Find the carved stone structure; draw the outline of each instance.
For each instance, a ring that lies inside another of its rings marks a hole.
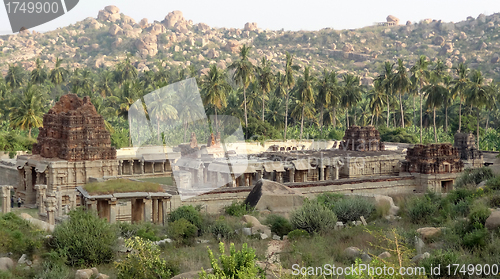
[[[207,141],[207,147],[211,147],[216,145],[216,141],[213,133],[211,133]]]
[[[190,147],[193,148],[197,148],[198,146],[196,136],[194,132],[192,132],[190,142]]]
[[[7,213],[11,211],[11,189],[13,188],[12,186],[4,185],[0,185],[0,196],[2,203],[2,213]]]
[[[460,155],[460,159],[464,162],[464,166],[467,168],[475,168],[483,166],[483,156],[482,152],[477,149],[475,141],[475,137],[471,134],[463,133],[456,133],[454,137],[454,146],[458,151]]]
[[[103,116],[99,115],[87,96],[81,99],[75,94],[68,94],[63,96],[49,111],[43,118],[43,126],[40,130],[38,138],[38,143],[33,145],[33,154],[39,154],[45,158],[58,158],[70,161],[93,160],[103,160],[116,159],[116,150],[111,145],[110,134],[105,128]]]
[[[461,172],[463,169],[463,163],[460,159],[460,156],[457,148],[445,143],[446,144],[435,144],[425,145],[417,144],[412,148],[408,149],[406,159],[402,164],[402,171],[404,172],[428,174],[453,173]]]
[[[353,151],[380,151],[385,150],[384,144],[381,140],[379,131],[375,127],[371,126],[360,127],[358,126],[352,126],[346,130],[343,140],[340,145],[341,149]]]

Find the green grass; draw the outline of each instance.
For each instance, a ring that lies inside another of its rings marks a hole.
[[[88,193],[92,195],[120,193],[129,192],[163,192],[162,186],[157,183],[149,182],[143,182],[133,181],[126,179],[118,179],[114,180],[110,180],[103,182],[96,182],[90,183],[85,185],[84,188]]]
[[[142,181],[156,183],[166,185],[173,185],[173,181],[172,177],[155,177],[151,178],[146,178],[138,179]]]

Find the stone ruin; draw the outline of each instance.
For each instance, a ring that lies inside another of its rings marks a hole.
[[[116,149],[111,144],[110,133],[106,130],[103,117],[97,113],[96,109],[87,96],[82,99],[74,94],[68,94],[61,97],[59,101],[43,117],[43,128],[41,128],[38,137],[38,143],[33,145],[33,154],[38,154],[42,157],[47,158],[58,158],[70,161],[93,160],[101,160],[116,159]]]
[[[385,146],[383,142],[381,142],[380,133],[375,127],[371,126],[360,127],[358,126],[352,126],[346,130],[343,140],[339,147],[350,151],[381,151],[385,150]]]
[[[198,146],[196,136],[194,132],[191,133],[190,144],[190,148],[198,148]]]
[[[207,141],[207,147],[220,147],[220,143],[221,137],[220,132],[217,132],[216,136],[215,137],[213,133],[211,133]]]
[[[477,149],[475,141],[475,137],[471,134],[463,133],[456,133],[454,137],[454,146],[458,151],[460,155],[460,159],[463,160],[473,160],[477,159],[482,160],[483,156],[482,152]]]
[[[462,171],[464,165],[460,158],[459,150],[448,143],[444,143],[442,144],[434,144],[426,145],[418,144],[413,147],[408,149],[405,161],[402,162],[402,171],[412,173],[432,174],[453,173],[458,173]]]

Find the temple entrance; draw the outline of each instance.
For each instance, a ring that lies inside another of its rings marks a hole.
[[[453,191],[453,180],[448,180],[444,181],[441,181],[441,193],[447,193],[451,191],[452,189]]]

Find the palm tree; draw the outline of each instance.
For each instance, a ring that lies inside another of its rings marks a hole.
[[[143,83],[137,80],[133,81],[127,80],[122,84],[121,90],[119,92],[119,107],[118,116],[122,117],[129,122],[129,145],[132,146],[131,123],[131,119],[127,116],[129,116],[129,110],[137,100],[143,97],[144,92],[143,89],[144,88]]]
[[[317,103],[320,109],[320,119],[319,123],[320,125],[320,129],[322,129],[324,117],[324,109],[332,107],[334,111],[332,118],[335,118],[335,109],[339,102],[339,88],[336,76],[338,75],[333,71],[329,72],[325,69],[321,81],[320,79],[317,86],[318,92],[318,101]]]
[[[375,82],[374,84],[374,88],[372,89],[368,95],[368,99],[370,100],[369,105],[370,110],[372,114],[372,118],[370,124],[371,125],[373,125],[374,119],[375,116],[376,118],[376,125],[378,125],[378,120],[381,115],[383,106],[385,106],[386,100],[385,92],[384,87],[380,85],[380,82]]]
[[[384,89],[384,93],[386,98],[387,110],[387,119],[386,126],[389,127],[390,115],[390,103],[389,99],[392,95],[393,91],[393,87],[392,80],[394,74],[393,72],[394,64],[392,64],[388,61],[387,60],[384,64],[383,71],[375,80],[375,82],[379,84],[379,87]]]
[[[261,66],[257,68],[257,75],[259,88],[262,92],[262,121],[266,120],[265,119],[265,99],[267,94],[273,89],[274,85],[274,76],[270,68],[269,62],[266,58],[265,56],[264,56],[261,61]]]
[[[349,128],[349,116],[348,112],[350,108],[354,107],[357,103],[361,101],[363,89],[360,86],[360,78],[352,74],[343,74],[343,94],[341,98],[341,102],[346,109],[346,128]],[[354,125],[356,125],[356,118],[354,115]]]
[[[156,91],[152,93],[154,101],[152,107],[148,109],[148,114],[155,117],[155,120],[157,128],[157,140],[159,144],[161,137],[160,128],[160,123],[167,123],[172,120],[178,119],[178,112],[174,105],[173,106],[173,101],[170,95],[166,94],[162,94],[161,92]]]
[[[194,122],[205,117],[206,116],[204,112],[203,107],[199,107],[198,102],[199,95],[194,94],[195,91],[191,90],[184,90],[185,94],[181,95],[175,107],[177,108],[179,120],[182,122],[184,130],[184,137],[183,141],[186,142],[187,138],[187,133],[189,126],[189,124]]]
[[[136,68],[132,65],[131,60],[132,55],[128,52],[126,59],[121,63],[117,65],[115,72],[115,80],[120,84],[127,80],[131,80],[137,78],[138,74],[138,72]]]
[[[68,70],[65,69],[61,67],[62,59],[57,58],[56,61],[54,69],[51,70],[49,76],[49,80],[59,89],[60,89],[60,85],[67,80],[69,74]]]
[[[448,110],[451,105],[453,100],[452,87],[453,80],[452,80],[451,76],[447,75],[446,74],[443,78],[443,84],[446,90],[444,93],[443,98],[443,104],[445,111],[445,126],[444,131],[448,133]]]
[[[295,73],[299,68],[299,66],[295,65],[293,65],[293,55],[292,55],[287,52],[286,53],[285,74],[285,85],[288,90],[284,92],[286,92],[285,97],[285,121],[284,138],[285,142],[287,137],[288,117],[288,106],[290,94],[291,89],[294,87],[295,83],[295,79],[294,75]]]
[[[100,78],[95,87],[96,92],[99,94],[103,97],[109,96],[113,96],[113,85],[114,85],[113,81],[114,77],[112,72],[106,70],[98,76]]]
[[[421,90],[427,83],[430,77],[430,73],[428,69],[429,62],[425,55],[420,55],[419,59],[415,65],[410,70],[412,74],[411,81],[413,85],[417,88],[418,95],[420,95],[420,143],[422,143],[423,133],[423,113],[422,108],[423,102],[423,98]]]
[[[84,71],[77,71],[77,69],[76,68],[71,81],[72,86],[72,90],[75,94],[88,96],[92,96],[92,93],[94,86],[93,78],[91,76],[91,72],[87,69],[82,70]]]
[[[464,92],[469,85],[468,75],[470,70],[465,64],[461,63],[460,63],[456,69],[455,67],[457,77],[456,78],[453,82],[454,86],[452,90],[453,96],[453,98],[459,98],[459,124],[458,131],[460,134],[461,130],[461,125],[462,105],[465,100]]]
[[[36,60],[36,68],[32,70],[30,77],[30,79],[31,83],[36,84],[42,84],[47,78],[47,73],[43,67],[42,62],[39,57]]]
[[[43,126],[43,100],[42,95],[39,90],[35,85],[28,84],[24,90],[24,92],[16,98],[15,103],[13,110],[10,115],[10,126],[13,128],[18,128],[22,130],[29,129],[28,135],[31,139],[31,134],[32,128],[37,128]]]
[[[226,76],[222,70],[219,70],[215,64],[212,64],[208,73],[202,78],[201,88],[204,95],[203,102],[204,106],[209,105],[213,106],[215,113],[215,126],[218,132],[217,112],[218,108],[220,110],[227,106],[227,95],[231,89],[230,85],[227,83]]]
[[[469,85],[465,88],[466,103],[472,106],[475,106],[477,111],[477,135],[478,149],[479,147],[479,130],[480,112],[481,108],[486,107],[490,108],[496,104],[496,100],[493,88],[489,85],[484,85],[484,79],[482,75],[481,71],[475,69],[469,77]]]
[[[427,107],[431,107],[433,110],[433,117],[434,135],[435,143],[438,142],[437,138],[436,115],[436,109],[442,105],[443,105],[443,99],[446,94],[447,89],[442,85],[442,78],[439,73],[435,69],[430,76],[429,84],[423,87],[422,90],[427,96]]]
[[[19,88],[23,84],[25,79],[25,75],[23,69],[20,67],[22,66],[10,64],[9,67],[7,75],[5,77],[5,81],[10,88],[14,89]]]
[[[411,82],[408,76],[408,73],[406,68],[403,64],[403,63],[402,59],[398,59],[398,65],[395,75],[394,73],[392,84],[393,82],[394,91],[399,93],[399,98],[401,117],[401,127],[403,128],[405,127],[404,118],[402,95],[408,92],[411,86]]]
[[[297,92],[297,99],[302,109],[301,114],[300,140],[302,140],[303,131],[304,117],[306,106],[309,104],[314,104],[314,85],[315,79],[310,73],[310,67],[306,67],[304,71],[303,77],[298,81]]]
[[[249,127],[248,126],[247,105],[246,92],[247,87],[249,86],[253,78],[254,74],[254,66],[248,59],[248,54],[251,47],[247,47],[244,44],[240,49],[240,60],[233,62],[229,67],[229,69],[234,69],[235,71],[233,77],[234,81],[239,85],[243,86],[243,93],[244,99],[243,101],[244,105],[244,109],[245,127]]]

